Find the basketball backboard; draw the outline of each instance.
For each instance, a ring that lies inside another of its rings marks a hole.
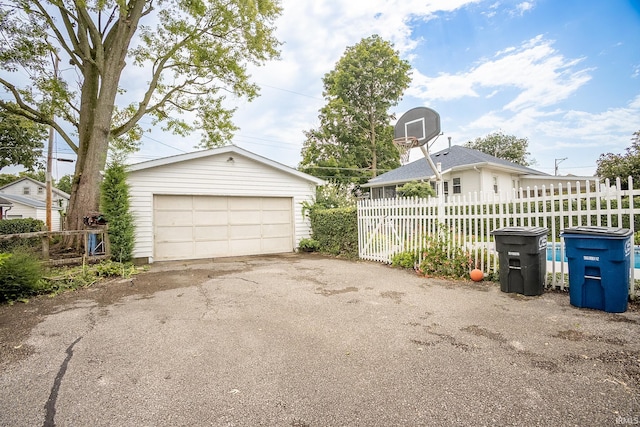
[[[405,138],[416,138],[419,146],[423,145],[440,134],[441,132],[440,117],[438,113],[432,109],[425,107],[416,107],[403,114],[398,120],[394,128],[394,139]]]

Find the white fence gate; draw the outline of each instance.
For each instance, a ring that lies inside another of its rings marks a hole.
[[[390,263],[394,254],[405,252],[415,252],[420,257],[426,238],[444,230],[452,247],[459,247],[471,253],[475,259],[476,265],[485,272],[496,272],[498,258],[491,231],[505,226],[542,227],[549,228],[547,273],[551,273],[547,286],[564,289],[568,286],[566,276],[568,267],[565,261],[564,244],[560,234],[565,228],[584,226],[624,227],[636,231],[635,221],[640,224],[640,199],[634,200],[634,196],[640,196],[640,189],[633,189],[633,179],[629,177],[627,190],[622,190],[619,177],[613,186],[608,180],[594,191],[588,181],[584,184],[547,186],[514,190],[509,194],[489,194],[475,193],[464,196],[457,195],[445,201],[440,198],[417,199],[405,198],[362,200],[358,202],[358,235],[359,255],[362,259]],[[630,294],[635,295],[634,277],[640,278],[640,269],[634,269],[636,252],[631,250]]]

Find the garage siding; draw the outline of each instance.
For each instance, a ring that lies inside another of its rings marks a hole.
[[[131,171],[127,180],[130,186],[131,209],[135,219],[136,235],[134,250],[134,257],[154,262],[154,197],[164,195],[211,196],[236,197],[285,198],[290,201],[292,221],[291,250],[297,246],[299,240],[310,236],[310,224],[301,212],[303,202],[313,202],[317,182],[295,175],[235,152],[227,153],[208,156]]]

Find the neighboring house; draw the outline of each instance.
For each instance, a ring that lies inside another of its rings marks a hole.
[[[0,188],[0,193],[27,197],[27,198],[44,202],[46,202],[46,184],[27,177],[23,177]],[[52,188],[52,206],[60,208],[62,211],[66,211],[70,199],[70,195],[56,188]]]
[[[12,205],[9,209],[3,208],[4,214],[3,219],[32,218],[40,220],[46,223],[46,202],[32,199],[25,196],[21,196],[12,194],[2,194],[1,198],[9,201]],[[57,231],[61,230],[62,221],[61,208],[53,205],[51,218],[52,222],[52,230]]]
[[[511,197],[513,189],[523,188],[525,197],[527,187],[532,193],[536,186],[541,193],[543,185],[548,190],[550,185],[557,187],[560,182],[565,187],[569,182],[574,188],[577,181],[583,186],[588,180],[593,188],[600,180],[596,177],[556,176],[547,174],[470,148],[454,145],[435,153],[430,156],[436,166],[440,165],[443,181],[443,190],[445,198],[456,194],[465,195],[476,192],[502,194],[506,197]],[[370,189],[370,197],[375,199],[396,197],[396,190],[407,182],[416,181],[430,182],[435,187],[436,175],[425,158],[421,158],[410,163],[371,179],[361,187]]]
[[[310,236],[310,224],[302,213],[302,202],[313,202],[316,186],[323,185],[324,181],[232,145],[190,153],[129,165],[127,181],[130,187],[130,204],[135,223],[134,258],[148,262],[293,252],[301,239]]]
[[[5,219],[5,217],[8,212],[13,206],[13,204],[9,201],[1,197],[0,198],[0,220]]]
[[[46,222],[46,184],[40,182],[28,177],[24,177],[15,181],[0,188],[0,196],[12,203],[11,207],[2,209],[4,213],[1,219],[30,218],[34,218]],[[70,197],[70,195],[53,187],[52,192],[52,230],[57,231],[62,230],[62,216],[66,210]]]

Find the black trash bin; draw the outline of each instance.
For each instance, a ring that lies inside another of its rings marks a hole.
[[[624,228],[589,226],[581,226],[565,229],[561,234],[564,240],[568,262],[570,303],[574,306],[601,310],[612,313],[618,313],[627,311],[630,277],[630,256],[632,248],[632,230]]]
[[[548,229],[543,227],[505,227],[491,231],[495,238],[496,249],[499,255],[499,272],[501,291],[509,293],[517,293],[529,296],[542,295],[546,279],[546,253]]]

